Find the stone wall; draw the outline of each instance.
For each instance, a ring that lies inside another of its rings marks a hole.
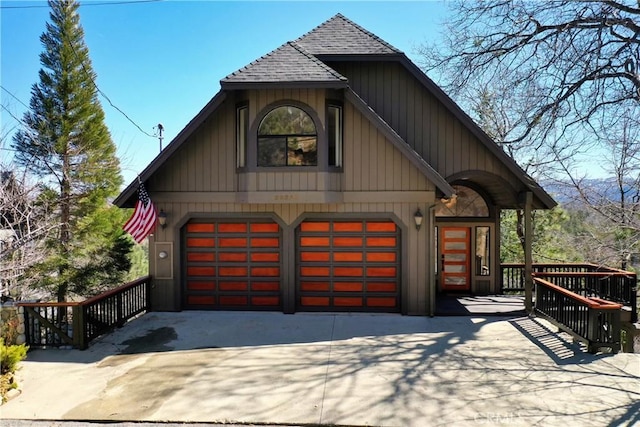
[[[5,344],[9,345],[16,344],[24,344],[26,340],[24,318],[24,307],[16,307],[11,301],[0,306],[0,313],[1,335],[5,340]]]

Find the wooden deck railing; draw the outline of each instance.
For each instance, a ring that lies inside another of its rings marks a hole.
[[[621,270],[611,269],[587,263],[569,263],[565,264],[553,263],[534,263],[532,266],[533,273],[546,273],[559,272],[568,273],[605,272],[621,272]],[[524,263],[503,263],[501,266],[501,289],[503,293],[514,292],[524,292]]]
[[[97,296],[81,302],[45,303],[27,303],[19,302],[15,304],[24,308],[26,343],[31,347],[49,347],[70,346],[81,349],[86,349],[91,341],[97,337],[117,327],[123,326],[126,321],[150,308],[150,276],[147,276],[126,284]]]
[[[551,283],[585,297],[593,297],[619,303],[630,308],[631,312],[631,321],[636,322],[638,318],[637,293],[637,278],[636,273],[586,263],[582,264],[533,264],[533,276],[545,279]],[[516,263],[502,264],[501,287],[503,293],[524,291],[524,264]]]
[[[547,319],[560,328],[586,344],[589,352],[594,353],[601,348],[610,348],[613,353],[620,352],[620,312],[621,304],[613,303],[599,298],[589,297],[584,297],[540,278],[535,277],[534,281],[536,294],[535,303],[536,314]]]

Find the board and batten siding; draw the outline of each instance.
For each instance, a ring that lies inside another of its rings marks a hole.
[[[500,176],[512,183],[516,178],[501,161],[494,155],[432,94],[407,70],[399,62],[362,62],[329,62],[330,66],[349,79],[350,85],[357,94],[368,104],[417,152],[444,177],[450,176],[462,171],[481,170]]]
[[[411,162],[411,161],[389,142],[386,138],[373,124],[347,101],[344,107],[344,191],[373,191],[377,192],[386,191],[434,191],[435,187]]]
[[[151,180],[150,187],[154,192],[240,192],[325,191],[338,192],[361,191],[434,191],[434,186],[373,124],[347,101],[344,106],[343,160],[344,166],[342,172],[310,170],[304,167],[281,170],[275,168],[271,171],[235,170],[235,101],[227,100],[212,116],[205,121],[158,171]],[[261,119],[260,114],[271,105],[282,100],[290,100],[303,103],[314,109],[321,122],[318,127],[319,144],[327,144],[324,135],[325,107],[325,90],[278,90],[259,90],[247,91],[250,124]],[[256,144],[256,139],[254,134],[249,140],[249,144]]]
[[[151,178],[148,187],[156,207],[167,212],[169,225],[164,229],[158,229],[151,240],[150,273],[171,271],[173,278],[154,278],[152,297],[154,310],[179,310],[181,306],[181,288],[184,274],[181,269],[182,252],[181,229],[192,218],[203,218],[268,216],[283,224],[283,297],[291,303],[295,289],[295,224],[302,219],[325,214],[354,218],[359,216],[395,219],[402,228],[402,311],[408,314],[427,314],[429,305],[429,284],[433,275],[429,265],[432,231],[426,225],[419,231],[415,229],[413,216],[419,207],[427,219],[430,206],[435,203],[435,187],[370,121],[348,102],[344,101],[344,165],[341,171],[237,170],[235,155],[235,115],[237,102],[248,101],[250,124],[258,120],[273,103],[289,100],[304,103],[314,110],[318,120],[319,143],[324,143],[324,130],[326,92],[322,90],[289,89],[281,90],[247,90],[240,96],[230,96],[208,119],[204,121]],[[339,193],[340,202],[312,203],[302,198],[322,192]],[[237,194],[253,194],[263,197],[261,201],[239,202]],[[165,260],[158,257],[159,247],[172,253]],[[247,143],[256,143],[255,134]]]
[[[352,218],[361,216],[388,218],[395,219],[402,230],[402,269],[401,273],[402,289],[402,309],[405,314],[416,315],[427,315],[430,302],[428,286],[431,276],[429,264],[432,230],[425,225],[419,231],[415,229],[413,216],[418,207],[426,214],[435,200],[431,199],[427,202],[415,203],[346,203],[324,204],[251,204],[195,202],[191,203],[180,203],[162,202],[158,207],[170,213],[170,224],[164,229],[158,229],[150,240],[151,254],[158,253],[153,248],[160,244],[166,251],[166,242],[173,242],[172,247],[173,252],[165,261],[153,255],[150,260],[150,270],[152,274],[160,268],[159,263],[169,262],[174,275],[171,279],[154,279],[152,291],[153,310],[166,311],[180,310],[183,274],[181,270],[182,246],[180,239],[180,230],[185,223],[194,218],[231,217],[257,217],[268,216],[283,224],[283,253],[282,286],[284,299],[294,297],[296,273],[295,263],[296,257],[294,240],[296,224],[303,218],[308,219],[327,214],[335,214],[334,218]]]
[[[232,101],[226,100],[208,119],[203,122],[149,180],[148,188],[152,191],[180,193],[189,192],[236,192],[235,141],[235,106]]]

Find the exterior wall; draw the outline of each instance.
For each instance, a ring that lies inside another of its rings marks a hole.
[[[279,192],[407,191],[431,191],[435,188],[402,153],[393,147],[379,131],[349,103],[344,104],[344,166],[341,171],[331,171],[320,168],[296,167],[253,170],[249,169],[237,171],[235,167],[235,103],[246,99],[249,103],[249,120],[252,124],[248,143],[256,145],[255,123],[261,118],[260,114],[273,103],[283,99],[303,103],[314,109],[320,122],[318,128],[319,144],[327,144],[324,135],[325,107],[325,90],[251,90],[244,96],[230,97],[153,176],[148,186],[155,191],[184,193],[179,197],[190,199],[185,193],[196,192],[231,192],[248,193],[248,199],[252,193]],[[252,201],[236,197],[233,201],[247,202]],[[276,201],[262,199],[257,202]]]
[[[233,216],[257,217],[267,215],[280,222],[283,229],[283,294],[292,296],[295,289],[295,249],[294,238],[295,228],[302,219],[332,213],[337,217],[356,217],[360,216],[393,218],[402,230],[402,310],[404,314],[427,315],[430,303],[428,285],[433,275],[428,262],[432,238],[432,230],[426,224],[419,231],[415,228],[413,216],[417,208],[427,213],[434,200],[434,192],[425,192],[422,201],[407,203],[396,202],[320,204],[246,204],[224,203],[174,203],[168,202],[156,203],[157,207],[165,210],[169,216],[169,225],[164,229],[159,229],[150,240],[150,270],[154,277],[156,272],[172,271],[173,277],[160,279],[156,276],[153,281],[152,300],[153,309],[163,311],[180,310],[180,297],[182,277],[181,264],[182,254],[181,227],[192,218],[199,218]],[[161,259],[158,255],[161,250],[170,253],[167,258]]]
[[[376,216],[393,219],[402,228],[402,312],[408,314],[424,315],[430,311],[429,286],[433,278],[433,267],[429,264],[433,229],[425,224],[419,232],[415,229],[413,215],[419,207],[426,217],[435,200],[435,186],[362,115],[346,101],[344,105],[344,167],[340,170],[277,170],[235,169],[235,110],[237,102],[248,101],[251,126],[249,144],[255,144],[255,123],[269,106],[282,99],[303,103],[313,108],[319,121],[319,143],[323,144],[326,94],[324,90],[292,90],[250,91],[228,99],[158,170],[148,182],[147,187],[157,209],[164,209],[168,216],[168,227],[157,231],[150,241],[150,271],[153,277],[152,303],[155,310],[180,310],[183,273],[181,267],[182,251],[181,228],[189,219],[226,216],[269,216],[281,223],[283,230],[283,290],[285,301],[293,297],[295,289],[295,226],[303,219],[319,214],[335,213],[337,217],[367,217]],[[168,253],[168,258],[160,258],[160,252]]]
[[[345,165],[343,179],[345,191],[432,191],[436,189],[417,168],[398,150],[364,117],[351,105],[347,103],[344,109],[345,124],[344,137],[344,151]]]
[[[398,62],[329,62],[328,65],[347,77],[353,90],[364,100],[418,153],[445,178],[462,171],[482,170],[502,177],[509,182],[517,182],[516,177],[450,112],[408,71]]]
[[[234,102],[227,99],[191,136],[159,169],[148,182],[147,187],[152,191],[160,190],[166,192],[184,193],[189,192],[236,192],[237,184],[235,161],[235,109]]]

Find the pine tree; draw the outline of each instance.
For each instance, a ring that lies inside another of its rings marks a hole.
[[[59,301],[65,301],[68,293],[91,294],[99,282],[101,285],[120,282],[120,275],[105,265],[105,258],[116,259],[122,269],[129,267],[120,262],[121,257],[111,255],[115,248],[127,255],[133,244],[122,244],[123,234],[120,227],[124,221],[118,209],[109,205],[109,199],[115,197],[122,183],[119,162],[116,156],[116,149],[104,120],[104,112],[97,96],[96,75],[93,70],[78,13],[79,3],[74,0],[50,0],[50,21],[40,39],[43,46],[40,61],[39,82],[32,87],[29,111],[24,116],[25,128],[14,135],[13,146],[17,151],[16,162],[40,178],[46,189],[42,194],[56,205],[55,213],[59,226],[49,242],[50,252],[46,261],[37,265],[33,272],[40,277],[39,284],[54,293]]]

